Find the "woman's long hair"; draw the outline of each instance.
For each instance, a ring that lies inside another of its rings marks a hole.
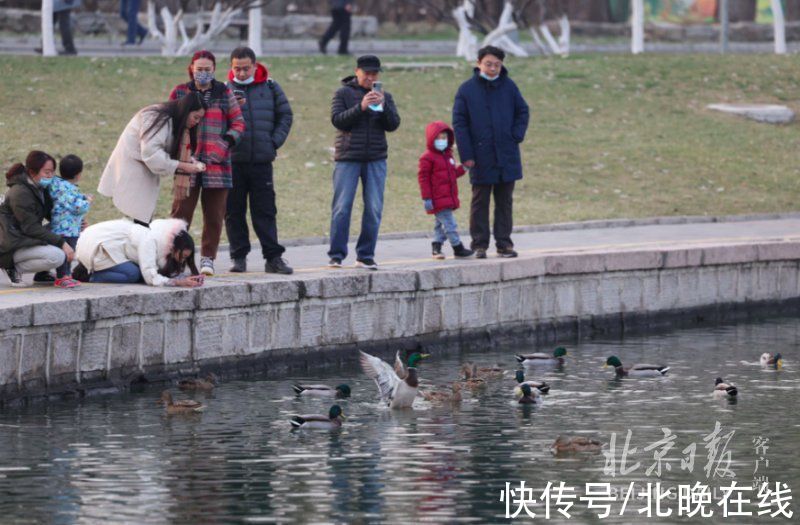
[[[188,265],[192,275],[198,275],[199,273],[195,261],[195,244],[190,234],[186,230],[182,230],[174,237],[172,248],[169,255],[167,257],[167,261],[164,267],[159,269],[159,273],[165,277],[172,278],[182,274]],[[171,254],[177,250],[181,251],[188,250],[192,251],[190,255],[182,264],[176,260]]]
[[[55,169],[55,159],[44,151],[34,150],[29,152],[26,158],[25,164],[19,163],[15,163],[6,173],[6,178],[7,182],[19,175],[26,173],[30,175],[34,175],[40,172],[43,167],[50,161],[53,162]]]
[[[169,154],[172,159],[179,160],[182,139],[190,113],[201,110],[206,110],[208,106],[199,92],[191,91],[180,99],[160,104],[145,110],[156,115],[150,126],[144,131],[144,136],[153,135],[159,131],[171,120],[172,126],[172,145]],[[196,126],[189,130],[192,152],[196,147]]]

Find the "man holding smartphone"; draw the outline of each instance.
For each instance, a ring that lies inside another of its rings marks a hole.
[[[360,233],[356,248],[357,255],[356,266],[376,271],[375,251],[382,213],[384,189],[386,180],[388,147],[385,133],[397,130],[400,124],[400,117],[391,95],[383,89],[383,85],[379,80],[381,65],[379,58],[372,55],[358,57],[354,75],[344,78],[332,101],[331,120],[337,131],[335,143],[335,167],[333,175],[333,196],[330,234],[329,267],[340,268],[347,255],[351,213],[359,181],[361,181],[364,205]]]
[[[285,248],[278,242],[276,196],[274,188],[272,163],[276,157],[278,149],[284,144],[291,130],[293,115],[288,99],[278,83],[270,78],[266,67],[257,62],[254,51],[247,47],[237,47],[231,54],[231,69],[228,75],[228,85],[240,105],[246,125],[242,138],[232,152],[233,186],[228,195],[225,223],[230,246],[230,255],[233,263],[230,272],[247,272],[247,257],[251,249],[247,219],[247,206],[249,197],[251,220],[256,234],[259,239],[267,273],[292,274],[293,270],[282,257]]]

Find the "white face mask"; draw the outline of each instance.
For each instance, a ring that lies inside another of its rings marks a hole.
[[[489,81],[492,81],[496,80],[499,76],[500,75],[490,76],[483,72],[481,72],[480,75],[483,78]]]
[[[449,142],[447,139],[435,139],[434,142],[434,146],[438,151],[442,151],[446,150],[447,147]]]
[[[244,80],[242,80],[236,79],[236,83],[240,84],[241,85],[248,85],[254,82],[254,75]]]

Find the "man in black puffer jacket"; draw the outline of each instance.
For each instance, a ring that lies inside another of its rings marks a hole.
[[[256,62],[255,52],[247,47],[239,47],[232,51],[228,85],[239,101],[246,124],[246,130],[232,153],[233,187],[228,196],[225,223],[230,246],[230,255],[233,262],[231,272],[245,272],[247,256],[251,248],[246,217],[248,195],[253,226],[259,239],[265,261],[265,271],[269,273],[292,274],[292,270],[281,257],[285,249],[278,241],[276,218],[277,212],[274,187],[272,163],[288,136],[292,125],[293,116],[289,101],[278,83],[270,78],[266,67]]]
[[[374,270],[378,268],[374,258],[377,239],[381,221],[388,151],[386,133],[396,130],[400,124],[400,118],[392,96],[373,85],[378,79],[381,69],[379,59],[371,54],[358,58],[355,76],[346,77],[333,97],[331,115],[332,123],[337,130],[335,145],[335,169],[333,175],[333,187],[334,191],[330,234],[329,267],[338,268],[346,257],[352,208],[359,180],[363,187],[364,210],[362,217],[362,227],[356,248],[357,254],[356,266]]]

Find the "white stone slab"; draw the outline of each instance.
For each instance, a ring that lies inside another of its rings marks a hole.
[[[795,116],[794,112],[790,108],[781,105],[761,104],[712,104],[707,106],[710,109],[736,115],[743,116],[755,121],[776,124],[786,124],[792,122]]]

